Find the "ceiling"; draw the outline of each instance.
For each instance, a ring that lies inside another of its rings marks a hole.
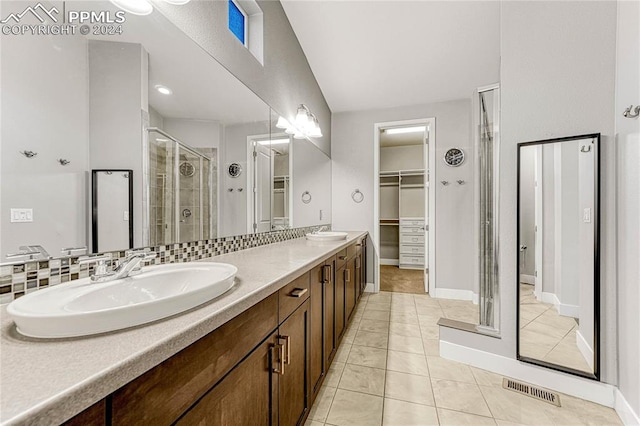
[[[475,88],[497,82],[499,77],[500,33],[500,3],[496,1],[401,1],[281,0],[283,6],[332,112],[366,110],[429,103],[470,97]]]
[[[149,55],[149,104],[165,118],[179,118],[218,121],[225,125],[262,121],[268,121],[270,117],[269,106],[159,12],[155,9],[152,14],[145,16],[128,15],[121,36],[88,36],[88,38],[109,41],[137,43],[142,44]],[[96,2],[86,3],[86,10],[118,10],[112,3],[105,1],[96,6]],[[173,95],[163,95],[154,89],[155,85],[162,85],[172,89]],[[83,10],[80,2],[73,4],[77,10]]]

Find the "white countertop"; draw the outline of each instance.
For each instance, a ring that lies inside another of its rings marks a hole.
[[[235,286],[224,295],[199,307],[173,317],[146,325],[110,333],[82,338],[54,340],[31,339],[19,335],[4,306],[0,309],[0,424],[59,424],[77,414],[178,352],[276,291],[298,276],[306,272],[327,257],[332,255],[366,234],[365,232],[349,232],[346,240],[334,242],[314,242],[301,238],[208,258],[203,260],[229,263],[238,267]]]

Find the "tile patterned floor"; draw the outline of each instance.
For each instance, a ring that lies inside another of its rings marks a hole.
[[[440,425],[621,425],[620,420],[612,409],[561,394],[562,408],[502,389],[502,377],[493,373],[448,360],[439,357],[439,337],[436,323],[442,311],[441,302],[426,295],[381,292],[377,294],[366,293],[361,300],[307,421],[308,426],[334,425],[339,426],[375,425],[379,426]]]
[[[578,348],[576,341],[576,333],[578,329],[578,323],[573,317],[560,316],[553,304],[549,304],[538,301],[533,292],[534,286],[525,284],[520,284],[520,351],[521,355],[537,359],[591,373],[594,371],[589,365]]]

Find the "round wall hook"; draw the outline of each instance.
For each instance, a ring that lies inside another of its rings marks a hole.
[[[308,192],[310,191],[304,191],[301,198],[303,203],[305,204],[309,204],[311,202],[312,198],[310,193]]]
[[[356,189],[352,192],[351,197],[355,203],[361,203],[364,199],[364,194],[358,189]]]

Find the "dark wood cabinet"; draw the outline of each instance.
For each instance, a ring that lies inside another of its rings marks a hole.
[[[346,312],[345,314],[346,318],[350,319],[354,311],[355,306],[356,302],[356,257],[352,257],[352,258],[348,260],[346,265],[344,274],[345,286],[345,308]]]
[[[177,425],[245,425],[266,426],[278,424],[277,411],[273,408],[278,406],[278,382],[279,376],[277,372],[281,354],[278,344],[277,332],[274,332],[220,382],[199,401],[182,417],[178,420]]]
[[[311,322],[310,351],[310,373],[312,402],[315,398],[328,370],[328,366],[334,355],[336,347],[334,335],[334,308],[335,302],[334,298],[335,292],[333,278],[333,261],[329,260],[315,267],[311,272],[311,278],[310,287],[311,291],[310,300]]]
[[[270,425],[295,426],[303,424],[328,372],[338,347],[366,284],[366,241],[362,239],[320,263],[310,271],[297,277],[273,294],[121,388],[107,398],[108,404],[103,400],[70,420],[67,424],[125,425],[133,424],[228,425]]]
[[[310,316],[309,301],[306,301],[287,319],[279,327],[279,338],[284,347],[284,353],[285,361],[281,368],[279,380],[279,426],[293,426],[302,424],[310,408],[310,382],[309,378],[310,354]]]
[[[338,342],[340,341],[346,329],[346,324],[347,318],[345,309],[346,269],[346,262],[342,267],[338,268],[335,274],[335,335]]]

